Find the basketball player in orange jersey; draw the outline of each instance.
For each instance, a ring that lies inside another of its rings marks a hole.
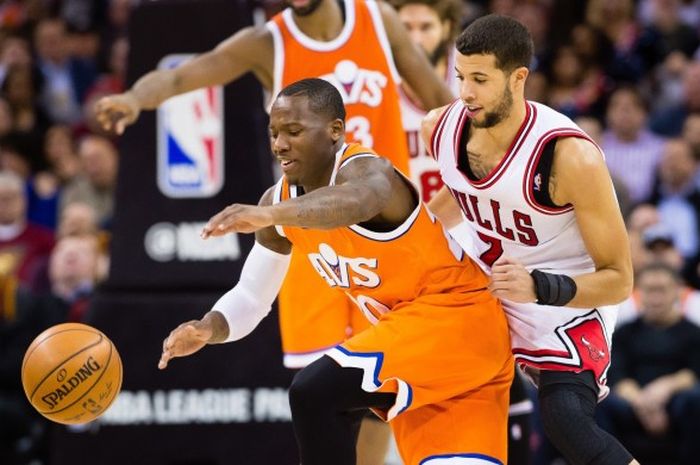
[[[390,0],[407,30],[412,41],[422,49],[431,62],[436,73],[457,96],[459,92],[459,85],[454,68],[456,51],[454,41],[459,31],[463,4],[458,0]],[[420,135],[422,120],[428,114],[413,97],[413,93],[406,83],[402,83],[400,89],[402,119],[409,149],[411,178],[420,189],[423,201],[427,202],[439,191],[443,184],[437,163],[427,150]],[[510,397],[508,437],[508,465],[525,465],[530,463],[531,458],[530,437],[533,402],[529,399],[526,387],[521,375],[517,371],[511,386]]]
[[[283,87],[302,78],[322,77],[335,85],[343,97],[348,113],[346,126],[347,138],[372,148],[388,158],[401,170],[408,174],[408,153],[404,141],[397,92],[399,75],[409,84],[424,107],[431,108],[448,103],[453,98],[445,85],[431,72],[428,60],[413,46],[393,9],[383,2],[360,0],[295,0],[286,2],[290,7],[264,25],[241,30],[212,50],[173,70],[154,71],[144,76],[126,93],[107,97],[97,103],[97,116],[105,128],[120,133],[137,119],[141,110],[155,108],[168,98],[197,88],[230,82],[251,71],[273,96]],[[288,280],[279,296],[280,324],[285,367],[301,368],[353,333],[366,327],[366,322],[347,300],[325,289],[311,290],[297,284],[310,280],[314,272],[304,257],[293,255]],[[390,433],[385,427],[383,432],[372,430],[359,444],[379,443],[368,451],[367,465],[382,464]],[[367,428],[382,426],[373,421]]]
[[[233,204],[212,218],[203,230],[203,238],[234,232],[256,232],[256,243],[246,260],[239,283],[221,298],[202,319],[181,324],[165,339],[159,367],[163,370],[172,358],[190,355],[208,344],[237,340],[249,334],[268,312],[289,265],[291,249],[297,249],[313,266],[317,273],[313,281],[298,284],[314,289],[327,287],[355,302],[373,325],[337,346],[298,373],[289,391],[293,421],[303,465],[356,465],[353,413],[369,408],[392,425],[405,465],[480,464],[505,464],[508,392],[514,371],[506,321],[500,305],[486,289],[487,277],[449,238],[419,199],[415,186],[389,162],[363,146],[344,143],[344,111],[341,96],[332,85],[320,79],[306,79],[291,85],[281,91],[271,109],[270,128],[272,150],[284,172],[283,178],[263,195],[259,206]]]
[[[525,100],[524,87],[533,53],[532,40],[525,26],[506,16],[490,15],[474,21],[456,40],[457,55],[455,68],[460,84],[459,98],[449,106],[432,111],[424,121],[423,138],[438,163],[447,189],[435,196],[431,209],[450,226],[455,216],[459,223],[449,230],[473,259],[491,274],[490,290],[501,300],[508,316],[515,359],[538,386],[540,415],[546,433],[568,462],[577,465],[625,465],[636,462],[624,447],[594,422],[596,402],[607,395],[606,374],[610,364],[610,341],[617,313],[617,304],[628,297],[633,282],[628,237],[601,149],[573,121],[547,106]]]

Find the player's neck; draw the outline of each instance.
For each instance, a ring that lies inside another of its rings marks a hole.
[[[329,186],[336,163],[336,155],[345,142],[339,141],[334,147],[333,156],[328,158],[323,166],[319,166],[319,169],[314,174],[314,176],[310,176],[302,182],[300,184],[306,194],[320,188]]]
[[[498,124],[489,128],[472,128],[472,135],[476,131],[481,133],[481,137],[485,136],[490,142],[499,152],[505,153],[508,149],[518,133],[527,114],[527,105],[523,98],[518,101],[514,101],[510,115]]]
[[[303,33],[312,39],[319,41],[331,41],[340,35],[344,25],[343,13],[340,4],[336,1],[331,0],[329,1],[323,1],[313,13],[307,16],[303,16],[293,15],[294,22]]]

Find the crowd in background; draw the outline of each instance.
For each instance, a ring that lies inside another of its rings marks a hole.
[[[619,356],[614,353],[610,379],[613,385],[636,379],[637,388],[614,390],[629,405],[604,409],[602,421],[623,437],[632,427],[621,421],[631,414],[647,436],[660,439],[662,454],[667,432],[699,413],[678,406],[680,419],[648,412],[638,404],[652,401],[665,407],[677,393],[668,383],[645,395],[644,386],[670,375],[663,371],[674,365],[673,374],[691,372],[691,392],[700,374],[700,341],[691,328],[671,333],[676,340],[684,339],[688,345],[669,347],[656,343],[657,353],[650,355],[634,345],[649,328],[675,328],[679,322],[700,326],[700,20],[700,0],[463,0],[463,25],[488,12],[511,15],[526,25],[534,38],[536,55],[527,84],[527,98],[546,104],[574,119],[604,150],[630,234],[635,271],[643,271],[644,279],[638,279],[634,295],[621,306]],[[6,0],[0,3],[0,413],[0,463],[41,455],[31,437],[42,434],[34,416],[27,413],[18,374],[24,349],[41,329],[62,321],[81,321],[88,307],[90,294],[107,275],[109,234],[119,162],[118,142],[100,129],[93,116],[93,103],[103,95],[123,91],[129,46],[127,37],[129,17],[139,0]],[[255,4],[271,14],[282,6],[279,0],[262,0]],[[696,435],[684,439],[700,441],[700,427],[691,425]],[[548,463],[543,452],[536,460]]]

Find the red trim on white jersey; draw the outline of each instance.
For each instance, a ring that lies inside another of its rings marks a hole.
[[[486,189],[496,183],[503,175],[526,139],[534,125],[537,117],[537,109],[528,102],[526,102],[526,115],[522,122],[520,127],[510,146],[503,157],[492,171],[485,177],[477,181],[472,180],[462,172],[462,174],[469,184],[478,189]],[[456,144],[455,149],[456,156],[459,156],[459,148]],[[461,129],[459,133],[461,136]]]
[[[432,151],[431,155],[436,161],[438,156],[439,150],[439,146],[447,116],[456,104],[461,104],[461,100],[456,100],[445,109],[438,119],[437,123],[434,128],[430,140],[430,147]]]
[[[535,174],[534,169],[538,164],[546,144],[553,139],[561,137],[575,137],[584,139],[590,141],[600,149],[591,138],[584,133],[570,128],[555,128],[543,134],[537,142],[535,148],[526,168],[525,175],[523,179],[523,193],[528,205],[540,213],[547,215],[558,215],[573,211],[574,207],[570,205],[554,208],[539,204],[534,195],[534,180]]]

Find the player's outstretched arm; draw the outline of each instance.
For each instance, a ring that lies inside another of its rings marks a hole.
[[[212,50],[202,54],[172,70],[156,70],[148,73],[139,79],[127,92],[104,97],[96,103],[96,117],[104,129],[121,135],[127,126],[135,122],[141,111],[154,109],[170,97],[203,87],[228,83],[250,71],[254,72],[264,85],[269,86],[272,81],[271,73],[273,58],[273,44],[268,31],[262,27],[249,27],[239,31]]]
[[[633,278],[629,241],[623,219],[615,195],[611,178],[602,155],[594,144],[584,139],[571,137],[561,139],[557,142],[553,167],[553,176],[550,181],[550,196],[557,205],[571,204],[574,208],[576,220],[586,247],[595,264],[595,272],[574,277],[577,290],[574,298],[568,305],[573,307],[590,308],[618,303],[627,298],[631,294]]]
[[[376,2],[380,10],[391,48],[395,63],[400,75],[417,95],[425,109],[430,109],[453,102],[454,97],[445,83],[437,76],[424,53],[412,41],[394,9],[387,2]]]
[[[256,233],[256,243],[248,256],[241,272],[239,282],[213,305],[212,310],[205,314],[202,319],[185,322],[174,329],[164,341],[161,357],[158,364],[159,369],[165,369],[172,358],[182,357],[194,354],[208,344],[224,343],[241,339],[251,333],[269,312],[272,304],[280,289],[290,261],[291,243],[285,238],[280,236],[273,227],[262,229]],[[261,197],[260,205],[270,205],[272,201],[272,188]]]
[[[383,158],[367,158],[354,159],[338,172],[335,185],[317,189],[300,197],[281,202],[269,208],[273,224],[321,229],[330,229],[369,221],[385,211],[392,201],[392,183],[396,175],[390,162]]]

